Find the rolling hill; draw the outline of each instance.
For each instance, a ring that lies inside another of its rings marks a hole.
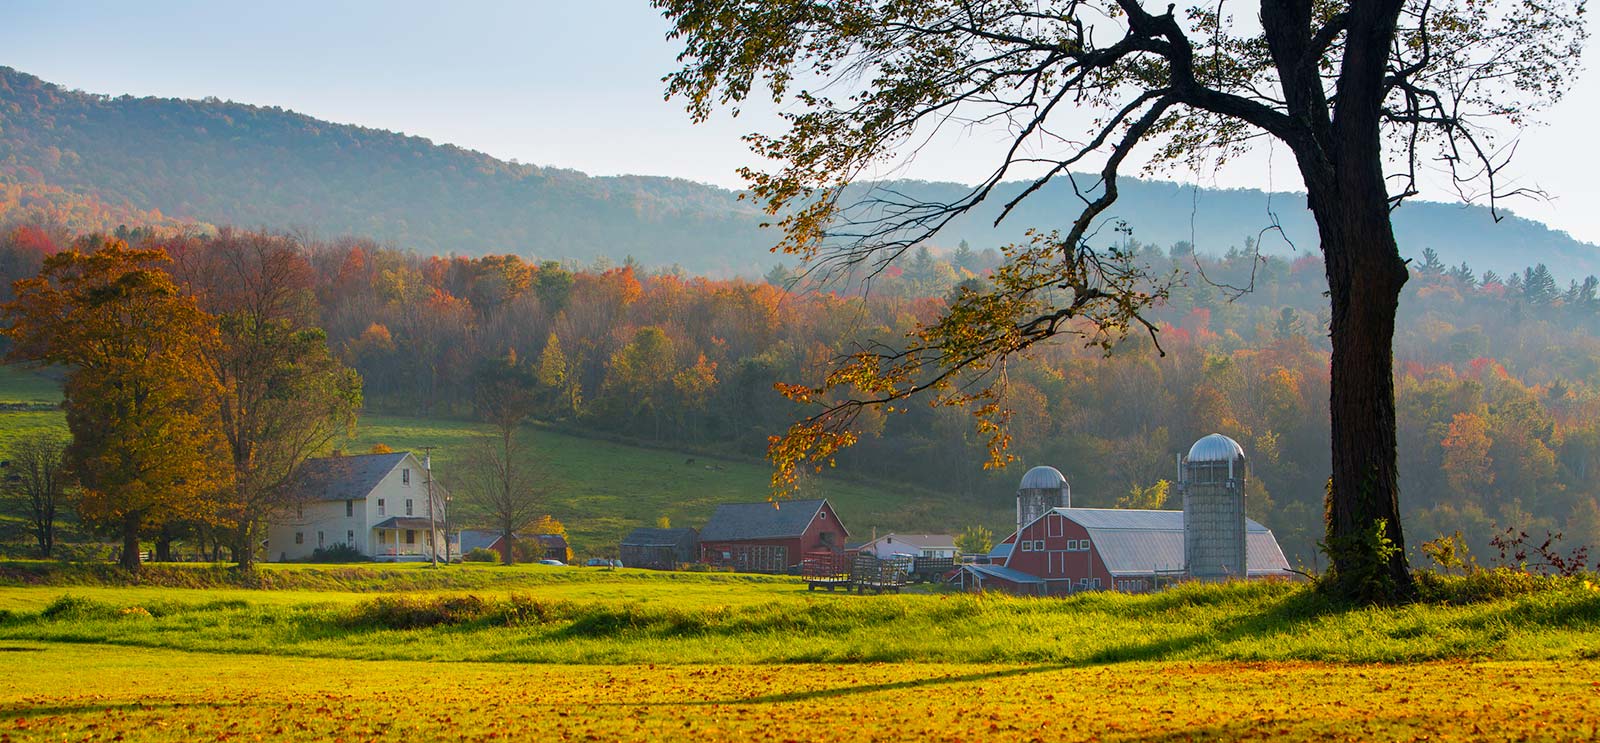
[[[548,510],[565,524],[579,554],[598,553],[638,526],[651,526],[665,516],[675,525],[700,527],[719,503],[758,501],[767,498],[770,468],[755,460],[722,459],[575,436],[530,424],[520,435],[528,466],[537,472]],[[980,501],[963,497],[954,491],[935,492],[869,481],[827,477],[813,479],[808,485],[815,497],[828,497],[855,539],[867,542],[873,532],[957,532],[968,525],[983,524],[1001,534],[1013,515],[1013,495],[1001,488]],[[482,427],[463,420],[363,415],[353,438],[339,445],[347,451],[361,452],[381,443],[397,450],[436,446],[434,457],[441,482],[451,483],[451,469]],[[62,395],[57,381],[18,367],[0,364],[0,459],[14,439],[40,432],[66,433],[65,415],[56,406]],[[11,530],[0,528],[0,540]]]
[[[647,265],[678,264],[695,273],[757,275],[776,260],[765,251],[775,238],[758,227],[762,215],[731,191],[678,179],[642,176],[592,177],[576,171],[505,162],[482,153],[384,130],[326,122],[280,108],[223,101],[117,97],[68,90],[25,73],[0,66],[0,209],[52,202],[56,213],[101,213],[103,225],[80,216],[81,227],[106,228],[133,219],[309,229],[324,236],[356,234],[426,253],[513,253],[545,259],[635,258]],[[1220,253],[1262,233],[1276,215],[1289,242],[1267,235],[1262,241],[1265,251],[1315,250],[1315,229],[1297,194],[1195,188],[1166,182],[1127,179],[1113,216],[1127,220],[1137,240],[1165,245],[1190,240],[1203,252]],[[1495,226],[1486,208],[1414,201],[1396,211],[1395,222],[1404,255],[1417,256],[1430,246],[1447,262],[1506,273],[1544,262],[1565,279],[1600,273],[1600,249],[1533,221],[1511,217]],[[943,246],[966,240],[978,248],[1016,241],[1028,227],[1063,229],[1078,211],[1070,183],[1058,182],[1031,197],[999,230],[990,226],[1001,203],[1024,184],[1004,184],[987,204],[957,221],[936,239]],[[885,185],[924,201],[948,201],[960,196],[966,187],[951,183],[904,182]],[[93,206],[73,210],[58,204],[67,193]]]

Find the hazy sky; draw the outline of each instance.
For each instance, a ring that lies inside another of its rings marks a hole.
[[[754,162],[738,136],[752,129],[771,128],[775,116],[764,110],[693,127],[679,104],[663,102],[659,78],[674,67],[675,46],[664,38],[668,25],[644,0],[525,0],[521,2],[354,2],[279,0],[262,3],[186,2],[68,2],[60,0],[0,0],[0,64],[88,92],[197,98],[206,96],[289,108],[318,118],[404,132],[525,162],[571,168],[598,175],[628,173],[673,176],[730,187],[742,186],[734,168]],[[1557,198],[1554,203],[1513,202],[1512,210],[1600,243],[1600,158],[1590,129],[1600,117],[1600,79],[1588,74],[1547,118],[1551,125],[1524,135],[1513,169],[1519,183],[1543,187]],[[942,140],[896,176],[973,182],[988,173],[993,140]],[[1206,185],[1267,188],[1269,159],[1266,152],[1203,180]],[[1300,187],[1281,148],[1272,159],[1272,186],[1280,190]],[[1428,196],[1447,201],[1451,195],[1436,191]]]

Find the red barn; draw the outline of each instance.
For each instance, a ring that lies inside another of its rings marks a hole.
[[[1122,509],[1054,508],[1027,524],[1001,543],[991,555],[1004,557],[995,565],[966,565],[955,581],[968,588],[1034,595],[1057,594],[1106,589],[1134,592],[1151,590],[1163,582],[1185,578],[1184,512]],[[1287,560],[1270,531],[1254,520],[1246,520],[1247,577],[1292,577]]]
[[[700,554],[702,562],[746,572],[782,573],[797,570],[803,555],[809,552],[843,550],[848,533],[826,499],[720,504],[700,533]]]

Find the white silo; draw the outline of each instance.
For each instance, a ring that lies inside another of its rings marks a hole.
[[[1070,486],[1061,472],[1051,466],[1036,466],[1025,473],[1019,485],[1017,493],[1017,527],[1019,531],[1025,526],[1054,508],[1061,507],[1070,507]]]
[[[1185,568],[1189,576],[1204,580],[1218,580],[1230,577],[1247,577],[1246,519],[1244,497],[1247,464],[1243,448],[1235,441],[1225,435],[1213,433],[1198,440],[1180,463],[1180,491],[1183,500]]]

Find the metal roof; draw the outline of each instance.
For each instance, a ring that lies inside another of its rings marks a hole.
[[[1053,467],[1040,465],[1032,468],[1025,473],[1019,485],[1019,489],[1059,489],[1067,485],[1067,481],[1060,471]]]
[[[967,564],[960,567],[964,570],[968,570],[986,577],[998,578],[1020,584],[1039,584],[1045,582],[1041,578],[1013,569],[997,565]]]
[[[682,543],[686,537],[692,541],[697,538],[696,531],[691,528],[636,528],[621,541],[621,546],[649,547],[675,547]]]
[[[992,546],[988,554],[991,559],[1004,559],[1010,556],[1014,547],[1014,543],[999,543]]]
[[[803,534],[827,501],[823,499],[812,499],[718,505],[711,518],[700,531],[700,539],[707,542],[799,537]]]
[[[1109,571],[1115,575],[1146,575],[1159,572],[1175,572],[1184,570],[1184,515],[1182,511],[1163,511],[1120,509],[1056,508],[1051,511],[1078,524],[1089,532],[1091,542]],[[1290,566],[1270,530],[1254,520],[1246,519],[1247,571],[1255,575],[1286,572]]]
[[[482,530],[460,530],[458,539],[460,551],[464,554],[476,548],[488,549],[502,536],[497,532]]]
[[[291,486],[292,493],[302,500],[363,500],[393,469],[410,456],[409,452],[402,451],[380,454],[350,455],[309,459],[301,465]]]
[[[1219,433],[1213,433],[1198,440],[1191,448],[1187,458],[1188,462],[1227,462],[1233,460],[1243,459],[1245,454],[1241,445],[1231,438]]]

